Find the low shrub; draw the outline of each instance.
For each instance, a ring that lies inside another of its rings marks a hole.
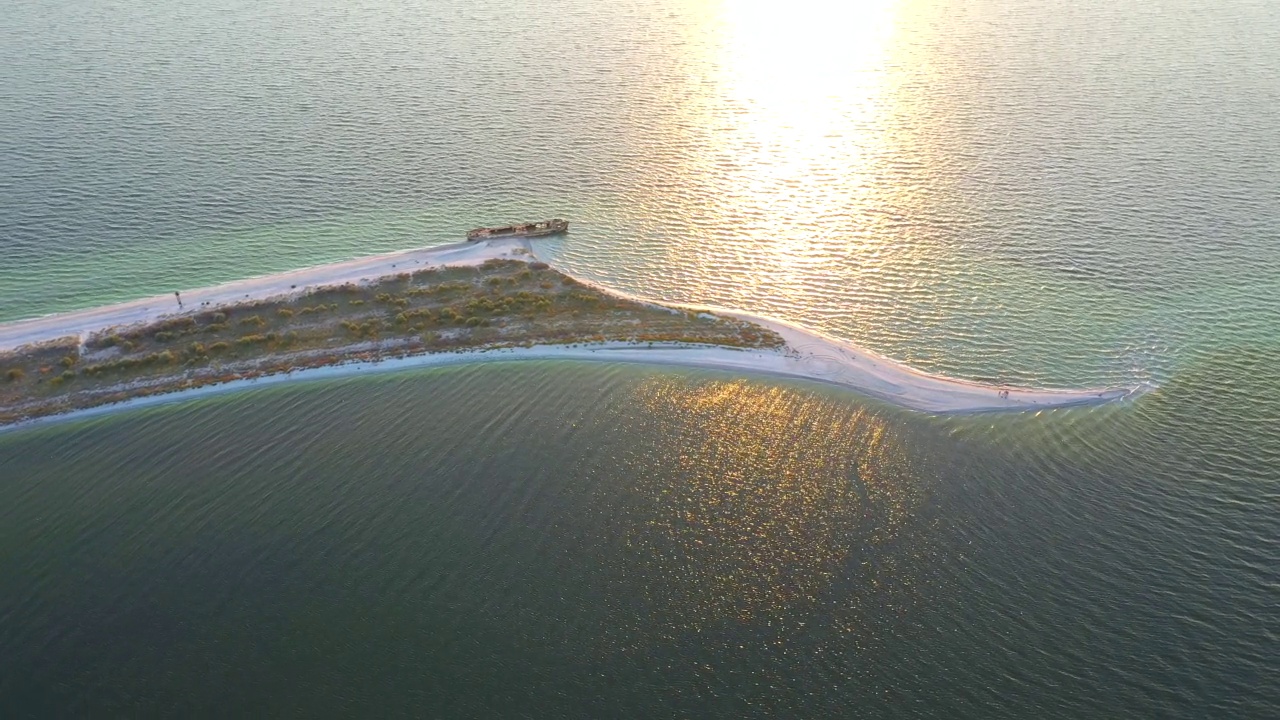
[[[328,305],[322,303],[312,307],[304,307],[298,311],[298,314],[305,315],[324,312],[332,310],[335,311],[339,309],[339,305],[336,303]]]
[[[12,368],[7,371],[5,375],[8,382],[15,382],[25,378],[25,372],[19,368]]]
[[[405,325],[416,319],[423,319],[428,322],[433,320],[432,314],[430,310],[426,308],[419,308],[405,310],[397,314],[394,319],[396,324]]]
[[[155,327],[159,330],[172,331],[181,331],[189,329],[196,325],[195,319],[190,317],[175,318],[158,323]]]
[[[281,308],[277,310],[277,315],[282,318],[292,318],[294,315],[294,311],[290,309],[286,308]]]
[[[362,324],[358,324],[354,322],[343,320],[340,325],[356,338],[367,337],[372,338],[376,338],[382,328],[382,321],[378,319],[374,318]]]

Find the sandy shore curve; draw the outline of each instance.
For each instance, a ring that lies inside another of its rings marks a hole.
[[[1141,394],[1142,386],[1080,389],[1041,389],[988,384],[929,374],[794,324],[734,310],[660,303],[601,287],[604,291],[661,307],[712,312],[753,322],[777,332],[787,343],[782,349],[759,350],[663,343],[646,346],[624,343],[609,343],[571,347],[553,345],[412,356],[375,364],[385,369],[494,360],[551,359],[593,360],[693,367],[802,379],[835,385],[912,410],[937,413],[1036,410],[1057,407],[1102,404]],[[476,265],[493,258],[536,260],[527,240],[500,240],[475,243],[461,243],[373,256],[182,292],[182,311],[173,295],[153,297],[114,305],[0,324],[0,351],[74,335],[83,339],[106,328],[149,322],[214,306],[296,294],[322,286],[371,281],[383,277],[430,267]],[[293,372],[285,378],[370,370],[371,362]]]

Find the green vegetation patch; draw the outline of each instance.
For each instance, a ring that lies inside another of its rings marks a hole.
[[[555,343],[572,344],[620,341],[635,343],[680,342],[747,348],[779,347],[784,340],[765,328],[737,319],[663,308],[619,298],[580,283],[540,263],[530,264],[512,260],[491,260],[480,266],[430,269],[388,277],[370,285],[345,284],[320,288],[303,295],[210,308],[150,323],[111,328],[85,339],[83,349],[73,336],[0,354],[0,424],[28,417],[144,395],[293,369],[395,355]]]

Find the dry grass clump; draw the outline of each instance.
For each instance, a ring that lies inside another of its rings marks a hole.
[[[204,309],[193,314],[98,332],[85,341],[86,357],[81,357],[79,338],[66,338],[0,355],[0,424],[19,413],[53,412],[172,389],[178,389],[304,367],[415,352],[433,352],[555,343],[564,344],[612,342],[651,343],[672,342],[756,348],[780,346],[783,339],[766,329],[734,319],[665,310],[616,297],[579,283],[541,263],[491,259],[479,267],[433,268],[399,274],[368,285],[347,284],[318,288],[305,294]]]

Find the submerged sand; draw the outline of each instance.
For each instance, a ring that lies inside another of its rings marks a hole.
[[[754,350],[658,342],[650,347],[617,342],[574,347],[553,345],[414,356],[380,363],[385,368],[447,364],[488,360],[549,359],[597,360],[695,367],[805,379],[836,385],[910,409],[938,413],[1029,410],[1109,402],[1134,395],[1140,388],[1038,389],[979,383],[925,373],[835,339],[783,321],[725,309],[699,308],[749,321],[776,331],[787,343],[782,349]],[[375,256],[182,292],[183,312],[171,295],[0,325],[0,351],[72,335],[82,338],[108,328],[147,322],[215,306],[302,293],[322,286],[372,281],[385,276],[431,267],[479,264],[490,258],[534,260],[530,245],[523,240],[499,240],[476,243],[463,243]],[[293,373],[285,378],[335,373],[335,369],[321,368]],[[369,363],[354,363],[337,370],[346,373],[370,369]]]

